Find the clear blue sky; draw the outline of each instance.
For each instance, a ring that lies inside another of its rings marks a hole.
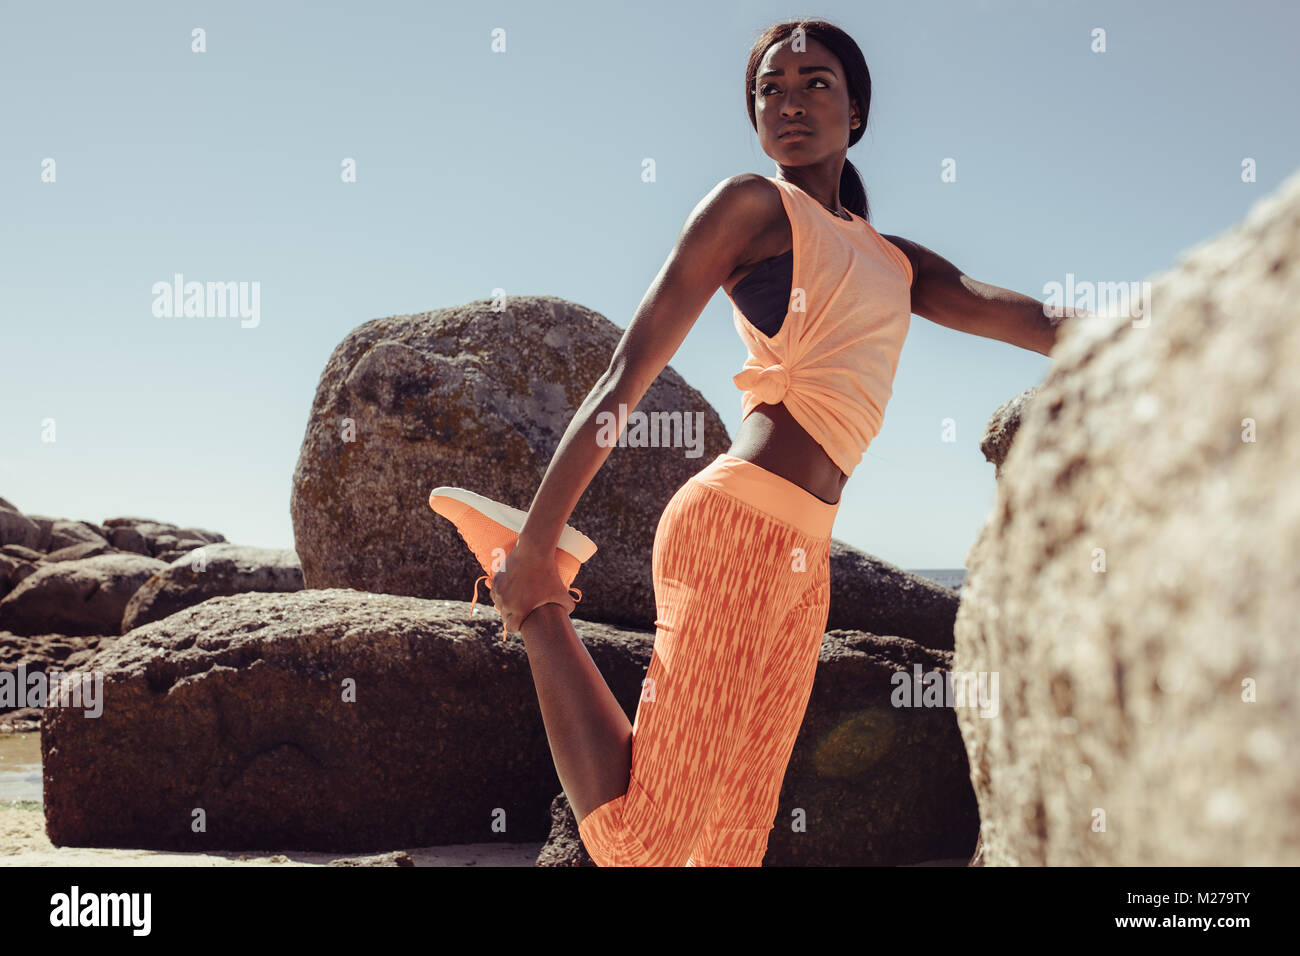
[[[0,491],[24,511],[93,520],[135,514],[218,530],[240,544],[291,548],[290,483],[318,377],[330,352],[349,330],[374,317],[419,312],[507,293],[558,295],[594,309],[625,328],[693,206],[719,181],[738,172],[776,173],[748,123],[741,94],[748,45],[767,23],[807,13],[837,22],[862,46],[875,83],[867,134],[848,154],[864,176],[876,229],[921,241],[977,279],[1041,298],[1052,280],[1137,281],[1174,264],[1182,251],[1230,226],[1300,164],[1300,125],[1295,122],[1299,17],[1292,3],[1124,2],[824,2],[809,10],[772,2],[547,3],[5,3],[0,23]],[[976,444],[987,418],[1001,402],[1043,379],[1049,358],[913,318],[883,428],[846,487],[836,537],[904,568],[959,567],[995,499],[995,481]],[[740,393],[730,381],[746,355],[719,290],[670,364],[716,408],[733,437],[739,427]],[[242,329],[238,318],[155,318],[152,285],[180,272],[190,279],[261,282],[260,325]],[[339,181],[343,158],[357,158],[358,182]],[[1241,158],[1256,159],[1258,182],[1241,183]],[[192,28],[206,29],[207,53],[190,53]],[[958,182],[940,182],[940,163],[956,158]],[[1108,53],[1090,52],[1093,28],[1105,28]],[[491,53],[491,32],[504,27],[508,52]],[[657,182],[641,182],[642,158],[656,160]],[[943,419],[956,419],[957,442],[940,441]],[[57,182],[40,181],[44,158],[56,159]],[[55,419],[57,441],[41,442],[44,419]]]

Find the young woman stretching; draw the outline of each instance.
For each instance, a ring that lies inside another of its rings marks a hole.
[[[598,865],[762,865],[783,779],[810,695],[829,608],[829,547],[842,487],[880,426],[912,312],[953,328],[1049,354],[1057,325],[1037,299],[974,281],[935,253],[903,238],[882,236],[869,224],[865,191],[845,151],[863,136],[871,99],[870,75],[856,42],[824,20],[772,25],[753,45],[746,71],[747,108],[764,152],[778,164],[779,176],[737,175],[719,184],[695,208],[618,345],[609,367],[576,412],[537,491],[507,562],[490,584],[507,632],[522,632],[555,765],[587,850]],[[735,382],[743,391],[743,423],[730,449],[686,482],[669,501],[657,526],[652,558],[657,634],[635,720],[631,725],[571,625],[567,585],[586,556],[565,522],[611,450],[597,441],[599,413],[635,408],[720,286],[735,303],[734,323],[750,354]]]

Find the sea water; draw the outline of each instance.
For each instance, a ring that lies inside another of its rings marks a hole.
[[[945,586],[958,590],[962,587],[966,574],[966,568],[957,568],[955,569],[908,569],[911,573],[927,578]]]
[[[41,802],[43,798],[41,735],[39,731],[18,733],[0,733],[0,805],[15,801],[30,801]]]

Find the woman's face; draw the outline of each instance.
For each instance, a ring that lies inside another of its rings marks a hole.
[[[840,62],[823,44],[811,38],[805,38],[805,51],[793,52],[790,38],[769,48],[759,66],[754,86],[755,115],[760,144],[767,155],[780,164],[790,166],[806,165],[847,149],[850,131],[861,119],[851,105],[847,86]],[[803,128],[809,132],[781,135],[788,128]]]

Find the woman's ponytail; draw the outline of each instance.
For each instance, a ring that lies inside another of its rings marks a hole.
[[[851,212],[863,219],[870,221],[869,206],[865,188],[857,169],[846,157],[842,170],[839,191],[840,203]]]

